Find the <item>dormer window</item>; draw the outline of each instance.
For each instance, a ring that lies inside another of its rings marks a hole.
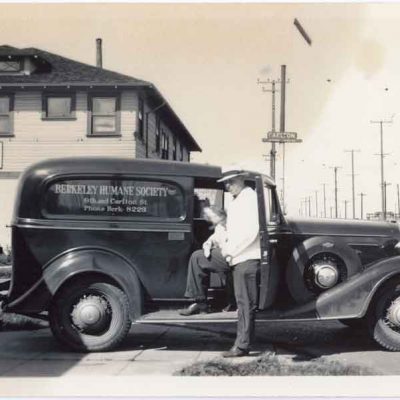
[[[22,63],[18,60],[10,60],[0,59],[0,73],[16,73],[21,72],[22,67]]]

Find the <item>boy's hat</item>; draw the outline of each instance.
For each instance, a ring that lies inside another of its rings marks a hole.
[[[244,169],[237,165],[233,165],[235,166],[231,166],[223,168],[222,169],[222,177],[216,182],[223,182],[230,179],[234,178],[234,177],[247,175],[247,172],[243,170]]]

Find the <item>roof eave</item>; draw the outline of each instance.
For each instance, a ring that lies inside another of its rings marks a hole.
[[[190,143],[188,143],[192,146],[190,147],[190,151],[202,152],[202,150],[200,146],[197,142],[193,137],[182,121],[175,112],[171,106],[161,93],[157,88],[157,87],[150,83],[149,88],[154,91],[157,96],[164,102],[168,108],[169,111],[178,122],[187,137],[187,138]]]

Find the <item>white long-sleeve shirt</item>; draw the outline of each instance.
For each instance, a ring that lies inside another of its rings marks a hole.
[[[261,254],[259,234],[259,228],[258,205],[256,192],[251,187],[245,187],[236,198],[231,201],[227,209],[227,242],[223,252],[232,257],[231,266],[248,260],[261,259]]]

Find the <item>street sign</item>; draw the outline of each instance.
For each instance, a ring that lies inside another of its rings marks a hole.
[[[293,140],[297,139],[297,133],[293,132],[283,132],[269,131],[267,135],[268,139],[276,139],[274,138],[281,140],[289,139]]]
[[[302,140],[297,138],[297,133],[295,132],[279,132],[271,131],[267,133],[267,138],[263,138],[262,141],[265,142],[271,142],[290,143],[298,143],[302,142]]]
[[[267,143],[265,142],[286,143],[300,143],[303,141],[300,139],[281,139],[271,138],[273,139],[266,138],[262,138],[262,142]]]

